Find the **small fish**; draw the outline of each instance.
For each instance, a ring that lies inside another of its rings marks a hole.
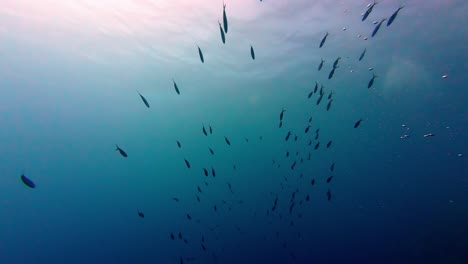
[[[291,214],[292,214],[292,210],[293,210],[295,203],[294,202],[290,205],[289,212]]]
[[[330,201],[331,199],[331,193],[330,189],[328,189],[327,194],[327,200]]]
[[[318,83],[316,82],[315,81],[314,94],[317,92],[318,88]]]
[[[186,165],[189,170],[190,168],[190,164],[188,160],[184,159]]]
[[[311,116],[308,121],[310,124],[312,121],[312,116]]]
[[[323,87],[324,88],[323,84],[321,84],[320,91],[319,90],[319,95],[323,95],[324,93]]]
[[[210,124],[209,127],[210,134],[213,134],[213,130]]]
[[[332,69],[328,76],[328,79],[331,79],[334,75],[336,68],[339,68],[337,67],[336,67]]]
[[[197,189],[199,193],[202,193],[202,191],[200,187],[201,186],[197,186]]]
[[[286,157],[289,157],[289,151],[286,152]]]
[[[291,170],[295,170],[294,169],[296,165],[296,161],[294,161],[291,166]]]
[[[378,31],[382,24],[386,19],[387,18],[385,18],[381,20],[374,29],[372,33],[371,37],[374,37]]]
[[[329,148],[331,147],[329,146],[331,146],[333,141],[331,140],[327,143],[326,147]]]
[[[205,136],[207,136],[207,132],[205,127],[203,123],[202,126],[202,131]]]
[[[175,79],[171,79],[173,80],[174,87],[175,90],[178,95],[180,95],[180,92],[178,87],[175,81],[174,80]]]
[[[326,110],[327,111],[329,111],[330,108],[333,101],[334,100],[330,100],[327,105]]]
[[[196,197],[198,202],[200,202],[200,199],[198,195]]]
[[[329,35],[328,31],[322,39],[320,43],[319,48],[321,48],[324,44],[326,40],[328,35]]]
[[[184,261],[182,257],[180,257],[180,264],[184,264]]]
[[[217,211],[217,206],[215,204],[213,208],[216,213]]]
[[[120,151],[119,152],[122,156],[126,158],[127,157],[128,157],[127,153],[117,145],[116,146],[116,151]]]
[[[254,50],[251,44],[251,48],[250,51],[252,59],[255,60],[255,55]]]
[[[204,62],[204,57],[202,52],[199,46],[197,45],[198,50],[200,59],[203,64]]]
[[[224,31],[227,35],[228,31],[228,24],[227,17],[225,9],[226,7],[226,3],[225,5],[223,1],[223,21]]]
[[[146,106],[148,108],[150,108],[150,106],[148,102],[144,96],[140,93],[138,92],[139,95]]]
[[[332,99],[333,91],[331,91],[328,97],[329,101],[330,100]]]
[[[280,121],[282,121],[284,116],[284,112],[287,111],[283,108],[281,112],[280,113]]]
[[[317,150],[319,148],[320,144],[320,142],[317,142],[314,148],[314,150]]]
[[[313,91],[312,91],[308,94],[307,98],[310,99],[313,94]]]
[[[335,167],[335,162],[333,162],[330,167],[330,171],[333,172]]]
[[[341,58],[342,57],[339,57],[334,61],[333,68],[337,68],[338,66],[337,65],[339,61]]]
[[[171,240],[175,240],[173,239],[175,238],[173,233],[171,232],[170,234]]]
[[[279,128],[281,128],[283,123],[282,122],[281,120],[279,123]]]
[[[320,95],[316,103],[316,105],[319,105],[323,97],[323,93],[322,95]]]
[[[305,130],[305,133],[308,133],[310,129],[311,125],[308,125]]]
[[[204,168],[203,169],[205,176],[208,176],[208,170]]]
[[[172,198],[174,201],[179,202],[179,199],[177,198]]]
[[[312,186],[315,185],[315,179],[313,179],[312,178],[311,183]]]
[[[379,77],[377,75],[373,74],[373,76],[369,82],[368,85],[368,89],[372,87],[373,84],[376,77]]]
[[[374,2],[374,3],[370,5],[364,14],[362,18],[362,21],[365,21],[372,11],[374,7],[376,4],[376,2]]]
[[[209,147],[208,147],[211,154],[214,155],[214,151]]]
[[[294,140],[297,141],[298,140],[298,136],[296,134]]]
[[[187,219],[191,220],[193,218],[189,215],[191,214],[188,214],[186,215]]]
[[[328,183],[330,183],[333,178],[333,176],[329,176],[326,181]]]
[[[203,243],[201,244],[203,251],[206,251],[206,248],[204,244]]]
[[[361,54],[359,58],[359,61],[361,61],[365,55],[366,53],[366,47],[363,52]]]
[[[214,168],[212,166],[211,168],[212,176],[215,177],[216,177],[216,173]]]
[[[318,67],[318,71],[320,71],[322,69],[323,65],[324,61],[325,62],[321,57],[321,61]]]
[[[177,143],[177,144],[179,148],[181,148],[181,144],[178,140]]]
[[[285,138],[285,141],[289,141],[287,140],[289,139],[291,135],[291,131],[288,131],[288,132]]]
[[[139,211],[137,212],[139,217],[144,218],[145,216],[143,212]]]
[[[405,7],[403,6],[401,6],[392,14],[387,23],[387,26],[390,26],[393,22],[396,17],[397,17],[399,11],[403,8]]]
[[[35,188],[36,187],[35,183],[23,174],[22,174],[20,178],[21,178],[22,182],[27,186],[31,188]]]
[[[432,133],[429,133],[422,136],[426,138],[429,137],[433,137],[436,135]]]
[[[310,199],[309,193],[306,197],[306,201],[309,201]]]
[[[361,123],[361,122],[364,120],[360,119],[359,120],[355,122],[354,127],[355,128],[359,127]]]
[[[225,137],[225,141],[230,147],[231,144],[228,138],[225,136],[224,139]]]
[[[182,233],[180,231],[178,234],[179,239],[182,239]]]
[[[221,34],[221,38],[224,45],[225,43],[225,34],[220,22],[218,20],[220,32]]]

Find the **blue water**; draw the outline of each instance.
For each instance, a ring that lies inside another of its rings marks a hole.
[[[27,1],[9,2],[0,8],[0,204],[0,263],[182,263],[227,263],[468,263],[468,240],[467,85],[466,64],[468,53],[466,43],[468,2],[460,0],[444,1],[413,1],[406,3],[391,26],[384,23],[374,38],[370,37],[375,21],[389,17],[401,4],[396,1],[380,1],[366,21],[360,21],[368,1],[245,1],[237,4],[226,0],[229,29],[223,45],[216,19],[222,23],[221,1],[118,1],[118,5],[68,1],[34,4]],[[323,101],[317,106],[318,92],[307,98],[316,83],[325,87]],[[337,56],[342,58],[333,78],[327,77]],[[32,190],[19,177],[24,174],[37,185]],[[371,89],[366,88],[374,72],[378,76]],[[116,144],[128,154],[127,159],[115,151]],[[322,48],[318,46],[327,30],[330,34]],[[331,91],[333,102],[329,111],[325,110]],[[203,52],[205,63],[199,60],[197,44]],[[281,129],[279,123],[281,109],[286,109]],[[255,61],[250,57],[250,44],[255,48]],[[322,71],[316,71],[322,57],[325,61]],[[146,107],[137,92],[146,98],[151,108]],[[180,96],[174,91],[173,78],[180,90]],[[362,61],[357,60],[365,47],[367,51]],[[304,132],[312,116],[310,132]],[[361,126],[353,128],[356,121],[362,118]],[[277,210],[271,211],[277,196]],[[293,136],[284,141],[289,130]],[[210,175],[213,166],[217,177]],[[210,172],[205,178],[203,167]]]

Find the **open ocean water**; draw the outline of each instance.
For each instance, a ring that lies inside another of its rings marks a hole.
[[[222,0],[42,0],[1,0],[0,13],[0,264],[77,263],[325,263],[468,263],[468,112],[467,38],[468,2],[464,0],[377,1],[335,1],[225,0],[225,19]]]

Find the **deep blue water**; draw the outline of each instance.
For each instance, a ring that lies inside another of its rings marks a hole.
[[[114,2],[64,1],[39,4],[30,1],[8,2],[0,11],[0,109],[0,263],[180,263],[182,257],[184,263],[468,263],[468,215],[467,110],[467,3],[463,1],[409,1],[390,27],[384,23],[374,38],[370,37],[375,21],[389,17],[401,3],[394,1],[379,1],[367,21],[360,21],[368,3],[363,1],[259,1],[226,2],[229,30],[223,45],[216,19],[222,23],[222,7],[219,1],[118,1]],[[318,106],[319,91],[308,98],[316,83],[324,86],[324,97]],[[342,57],[332,79],[327,78],[334,60]],[[24,174],[37,185],[32,190],[19,177]],[[378,76],[371,89],[366,88],[374,72]],[[116,144],[129,155],[125,158],[115,151]],[[318,46],[327,30],[330,34],[322,48]],[[197,44],[203,52],[205,63],[199,60]],[[255,61],[250,57],[250,44],[255,48]],[[322,71],[316,70],[322,57],[325,61]],[[146,107],[137,92],[146,98],[151,108]],[[334,102],[327,112],[330,91]],[[362,61],[357,60],[365,47],[367,51]],[[286,110],[280,127],[280,110]],[[173,80],[177,83],[180,94],[175,93]],[[284,140],[289,130],[292,134],[288,141]],[[360,127],[352,127],[361,118]]]

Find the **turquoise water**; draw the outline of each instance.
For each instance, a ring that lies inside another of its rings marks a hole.
[[[467,136],[466,28],[468,5],[465,1],[408,1],[389,27],[386,20],[372,39],[373,21],[389,18],[401,3],[396,1],[379,1],[365,22],[360,21],[368,1],[225,1],[229,28],[222,43],[218,21],[223,25],[223,1],[87,1],[6,1],[0,8],[0,143],[0,263],[182,263],[226,263],[466,263],[468,256]],[[324,86],[324,97],[318,106],[319,91],[308,98],[316,83]],[[21,182],[22,173],[37,185],[32,189]],[[341,57],[333,78],[328,78],[334,60]],[[127,159],[115,151],[116,144],[128,154]],[[371,89],[366,88],[374,73],[378,75]],[[326,32],[330,32],[322,48],[318,47]],[[334,102],[326,111],[330,91]],[[200,60],[197,44],[203,52],[204,64]],[[280,129],[280,110],[286,109]],[[146,107],[138,92],[145,97],[150,107]],[[325,61],[321,71],[317,70],[322,57]],[[359,118],[363,120],[358,128],[352,127]],[[304,133],[312,116],[310,132]],[[177,83],[180,95],[174,89],[173,80]],[[255,52],[255,61],[251,56],[251,44]],[[289,130],[293,136],[284,141]],[[365,57],[357,60],[365,48]]]

